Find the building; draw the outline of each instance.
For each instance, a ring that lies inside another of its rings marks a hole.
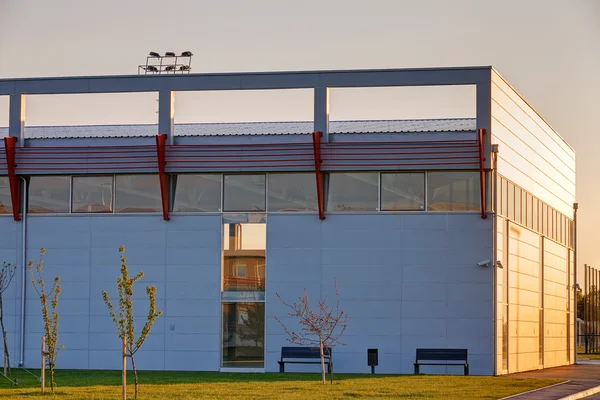
[[[574,363],[575,279],[575,152],[492,67],[454,68],[264,73],[193,74],[173,76],[115,76],[0,80],[0,94],[10,97],[9,125],[0,157],[2,259],[19,265],[18,279],[5,294],[4,308],[11,354],[27,367],[39,366],[41,326],[39,304],[31,287],[22,278],[24,260],[37,260],[40,247],[46,248],[46,278],[60,274],[63,290],[60,301],[60,368],[119,369],[120,344],[100,293],[105,289],[114,295],[119,270],[117,246],[126,245],[130,269],[146,273],[136,292],[137,310],[144,318],[144,284],[157,285],[158,307],[164,312],[137,358],[141,369],[275,371],[285,334],[273,317],[279,316],[292,325],[276,293],[291,301],[306,290],[312,297],[333,296],[334,278],[339,282],[341,306],[350,316],[343,347],[334,349],[336,372],[368,372],[366,348],[379,349],[379,373],[411,373],[417,347],[468,348],[472,374],[495,375]],[[330,121],[328,116],[329,88],[467,84],[476,88],[476,118],[403,121]],[[268,124],[173,124],[173,91],[306,88],[314,90],[314,122]],[[155,92],[159,95],[158,126],[26,128],[23,110],[29,94]],[[424,367],[423,372],[461,373],[456,367]]]

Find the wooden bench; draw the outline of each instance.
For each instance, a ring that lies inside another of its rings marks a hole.
[[[280,372],[285,372],[285,364],[319,364],[321,363],[319,347],[282,347],[281,352],[281,358],[278,362],[280,366]],[[332,348],[324,348],[324,357],[328,370],[330,374],[333,368],[332,357]]]
[[[469,375],[469,366],[467,357],[468,349],[416,349],[416,360],[414,364],[414,374],[419,374],[419,365],[464,365],[464,375]],[[445,363],[439,362],[441,361],[445,361]]]

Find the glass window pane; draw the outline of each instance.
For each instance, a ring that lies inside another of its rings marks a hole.
[[[0,214],[5,214],[12,213],[12,202],[10,192],[9,180],[7,176],[2,176],[4,177],[0,177]]]
[[[70,187],[70,176],[34,176],[30,178],[28,194],[28,213],[69,213]]]
[[[265,284],[266,244],[266,226],[264,219],[254,218],[254,214],[241,214],[237,215],[223,215],[223,257],[222,280],[222,300],[264,300]]]
[[[316,187],[316,177],[314,173],[301,173],[293,174],[269,174],[269,188],[268,207],[269,211],[314,211],[318,210],[317,194]]]
[[[424,210],[425,206],[425,173],[381,173],[381,209],[386,211],[403,210]]]
[[[254,302],[226,302],[222,304],[222,336],[223,340],[221,368],[264,368],[264,338],[265,316],[265,304]]]
[[[224,211],[265,211],[265,174],[253,174],[251,175],[224,175]]]
[[[427,177],[428,209],[434,211],[455,211],[480,210],[479,172],[462,171],[447,172],[428,172]]]
[[[84,177],[73,177],[72,186],[72,212],[77,213],[92,213],[113,212],[113,176],[86,176]]]
[[[158,212],[162,211],[162,199],[160,190],[159,175],[116,175],[116,191],[115,206],[116,212]]]
[[[199,175],[191,174],[176,175],[176,185],[173,209],[174,212],[216,212],[220,211],[221,203],[221,175],[213,174]]]
[[[378,203],[378,173],[331,173],[329,176],[329,186],[327,204],[327,210],[332,211],[377,211]]]

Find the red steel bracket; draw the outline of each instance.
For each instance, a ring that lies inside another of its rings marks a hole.
[[[484,161],[485,161],[484,152],[483,136],[486,132],[486,130],[482,128],[478,129],[479,153],[480,179],[480,187],[481,209],[481,219],[487,219],[486,206],[486,193]]]
[[[15,155],[15,146],[17,139],[16,137],[5,137],[4,142],[6,154],[6,160],[10,189],[13,213],[13,217],[16,222],[21,220],[19,212],[20,204],[20,194],[19,181],[15,171],[16,170]]]
[[[169,196],[169,192],[168,177],[165,171],[166,164],[166,160],[165,151],[167,135],[165,134],[160,134],[156,136],[157,155],[160,186],[162,200],[163,218],[165,221],[169,221],[169,204],[168,200]]]
[[[319,211],[319,217],[321,221],[325,219],[324,211],[323,196],[324,187],[323,186],[323,175],[320,168],[321,161],[322,163],[320,152],[322,132],[313,132],[313,142],[314,156],[316,179],[317,191],[317,195]]]

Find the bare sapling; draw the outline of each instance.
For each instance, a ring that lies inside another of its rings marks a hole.
[[[119,249],[121,265],[121,274],[117,280],[117,286],[119,297],[119,307],[118,316],[115,311],[112,303],[106,291],[102,291],[102,295],[116,328],[119,338],[124,342],[124,357],[130,358],[134,375],[134,398],[137,399],[138,393],[138,378],[134,355],[142,346],[156,320],[163,312],[156,310],[156,287],[148,285],[145,290],[149,300],[149,309],[146,321],[136,340],[136,335],[134,327],[133,304],[133,287],[134,283],[143,277],[144,273],[140,272],[132,278],[130,278],[126,259],[124,255],[126,249],[121,245]],[[123,393],[125,397],[125,381],[123,381]]]
[[[59,314],[57,310],[58,302],[62,289],[59,284],[60,280],[59,276],[55,276],[50,290],[47,290],[46,283],[43,277],[43,257],[46,251],[43,247],[40,252],[40,259],[35,269],[33,261],[29,261],[28,266],[30,273],[33,286],[39,296],[42,308],[42,317],[44,325],[44,341],[47,347],[47,351],[42,348],[42,352],[46,355],[47,360],[46,364],[50,373],[50,385],[52,393],[54,393],[55,382],[54,373],[57,358],[59,351],[65,347],[61,345],[57,346],[59,319]]]
[[[309,302],[309,297],[305,287],[303,295],[298,297],[298,301],[290,304],[283,300],[280,295],[276,293],[281,302],[290,309],[288,316],[295,318],[300,326],[300,330],[294,331],[290,329],[275,315],[275,318],[283,328],[288,337],[288,343],[300,345],[311,345],[320,348],[322,382],[324,385],[326,381],[325,360],[325,355],[331,358],[331,354],[326,354],[327,350],[338,345],[345,345],[339,341],[347,326],[347,322],[348,318],[347,313],[340,309],[338,282],[334,280],[336,298],[335,307],[329,307],[327,304],[327,297],[318,300],[315,309],[311,309]],[[331,383],[333,380],[333,375],[331,375]]]
[[[9,286],[16,273],[16,267],[8,263],[4,262],[1,270],[0,271],[0,325],[2,332],[3,341],[4,349],[4,374],[7,376],[11,376],[10,357],[7,342],[7,334],[5,330],[4,322],[3,317],[4,317],[3,308],[3,295]]]

